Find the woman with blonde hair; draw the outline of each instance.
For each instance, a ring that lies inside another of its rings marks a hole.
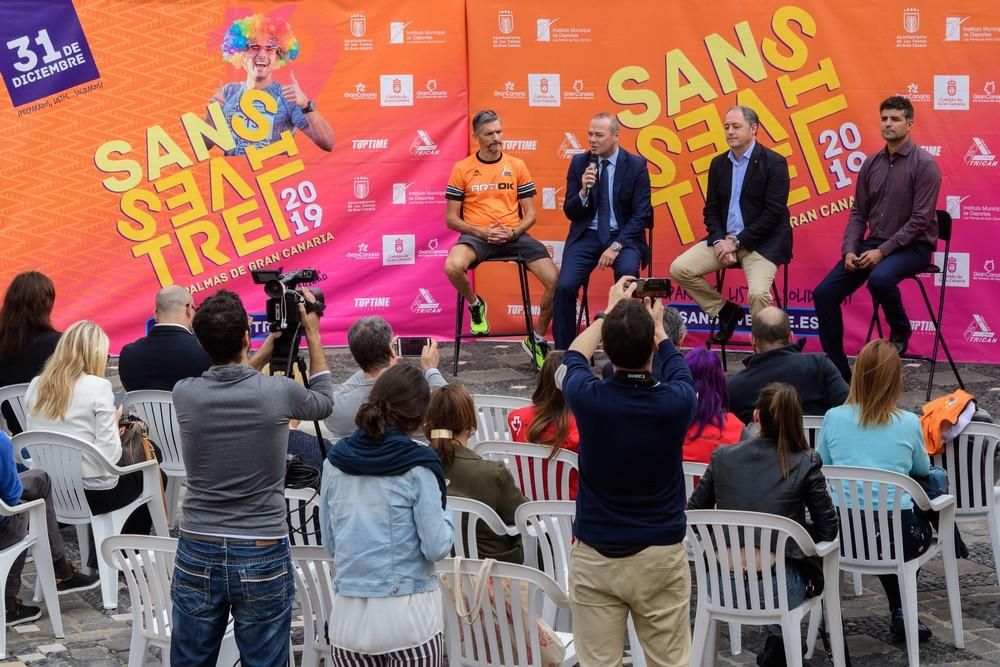
[[[119,460],[122,451],[118,428],[119,411],[115,407],[111,382],[104,377],[108,360],[109,338],[97,323],[85,320],[73,323],[63,334],[39,376],[31,381],[26,394],[27,429],[48,430],[67,434],[90,443],[103,458],[113,464]],[[82,463],[84,492],[92,513],[98,515],[126,506],[138,496],[142,489],[142,471],[122,476],[106,475],[84,456]],[[126,521],[122,533],[149,534],[152,522],[146,505],[142,505]]]
[[[444,385],[432,393],[424,426],[424,432],[431,446],[437,453],[442,463],[447,481],[448,494],[480,501],[492,508],[506,525],[513,525],[516,508],[527,501],[506,466],[500,461],[486,461],[467,447],[469,436],[475,432],[477,420],[473,400],[466,388],[460,385]],[[477,545],[480,558],[494,558],[501,561],[519,564],[523,562],[523,546],[520,536],[495,535],[487,526],[481,524],[477,529]]]
[[[827,411],[817,443],[817,450],[825,464],[874,468],[907,475],[928,476],[930,464],[919,419],[914,413],[898,409],[897,404],[903,389],[901,362],[896,349],[889,341],[879,339],[870,342],[859,352],[845,405]],[[898,501],[901,508],[901,529],[904,559],[910,560],[925,552],[933,538],[932,526],[928,518],[913,507],[912,499],[907,493],[895,499],[894,489],[888,489],[887,508],[892,511]],[[883,575],[878,577],[887,594],[891,615],[890,629],[895,640],[905,639],[899,583],[895,575]],[[919,626],[919,641],[926,641],[932,633],[922,622]],[[878,488],[872,488],[872,503],[878,503]],[[876,530],[882,529],[892,535],[891,528],[876,526]],[[851,511],[864,511],[863,507]]]

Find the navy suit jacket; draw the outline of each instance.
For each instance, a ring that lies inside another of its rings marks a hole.
[[[788,263],[792,257],[792,232],[787,204],[790,186],[787,161],[783,156],[757,142],[754,148],[744,178],[740,199],[740,205],[744,226],[738,237],[741,247],[751,252],[755,251],[777,265]],[[706,202],[704,209],[704,221],[709,234],[705,241],[710,245],[725,238],[732,184],[733,166],[727,151],[713,158],[709,169]]]
[[[147,336],[123,347],[119,360],[119,373],[122,384],[126,391],[141,390],[158,390],[171,391],[178,380],[191,377],[198,377],[213,364],[211,360],[194,335],[180,326],[168,325],[155,325]]]
[[[639,249],[643,264],[648,263],[650,252],[646,239],[645,229],[653,225],[650,184],[645,158],[629,153],[619,146],[618,162],[615,167],[612,204],[619,231],[617,240],[625,246]],[[592,191],[586,206],[580,200],[581,178],[588,165],[591,153],[585,152],[572,157],[568,171],[564,212],[571,222],[566,242],[566,250],[582,236],[596,215],[595,197]]]

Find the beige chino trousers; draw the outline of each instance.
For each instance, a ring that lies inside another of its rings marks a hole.
[[[670,274],[676,285],[684,288],[705,313],[712,317],[716,317],[726,301],[713,286],[703,277],[724,268],[737,268],[724,266],[717,257],[713,248],[703,241],[699,241],[675,259],[670,268]],[[747,281],[751,317],[764,308],[772,304],[771,289],[777,269],[776,265],[755,251],[751,252],[741,248],[737,250],[738,265],[743,269]]]

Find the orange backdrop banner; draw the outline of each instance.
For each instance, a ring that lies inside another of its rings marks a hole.
[[[998,174],[993,146],[998,146],[995,56],[1000,45],[1000,8],[979,2],[925,3],[919,8],[861,2],[795,2],[643,3],[640,8],[611,8],[605,3],[556,0],[545,4],[484,0],[467,4],[471,110],[492,107],[502,115],[507,150],[525,159],[540,191],[539,222],[534,231],[558,261],[569,225],[562,211],[569,157],[588,149],[586,132],[590,117],[603,110],[616,114],[622,125],[621,145],[649,160],[655,221],[652,274],[666,278],[671,260],[706,235],[702,215],[709,162],[727,148],[721,119],[735,103],[753,107],[761,118],[758,140],[789,158],[791,181],[789,202],[794,229],[794,256],[789,275],[790,312],[795,330],[802,335],[816,335],[811,291],[838,260],[841,240],[863,159],[880,148],[879,101],[895,93],[909,96],[917,112],[912,137],[941,166],[943,181],[938,208],[949,208],[956,221],[944,330],[958,358],[1000,360],[993,327],[1000,327],[1000,312],[988,296],[998,280],[1000,197],[995,185]],[[491,319],[503,314],[514,328],[522,309],[515,282],[491,272],[479,278],[478,288],[491,303]],[[869,295],[861,289],[846,308],[849,351],[861,344],[871,315]],[[903,290],[916,335],[912,346],[928,353],[932,338],[929,317],[914,286]],[[681,291],[675,300],[693,332],[706,331],[708,318]],[[590,284],[591,311],[603,309],[611,272],[595,271]],[[728,299],[746,304],[746,289],[742,274],[729,272],[724,290]]]

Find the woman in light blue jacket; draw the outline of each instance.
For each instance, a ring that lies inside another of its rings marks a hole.
[[[412,441],[406,434],[416,431],[422,424],[429,401],[429,386],[418,369],[405,365],[395,365],[379,377],[356,416],[357,431],[330,448],[324,467],[320,509],[323,543],[335,560],[333,611],[328,629],[335,665],[378,665],[399,664],[433,667],[443,664],[443,615],[439,586],[433,564],[450,554],[455,532],[451,513],[446,506],[446,488],[440,460],[431,448]]]

